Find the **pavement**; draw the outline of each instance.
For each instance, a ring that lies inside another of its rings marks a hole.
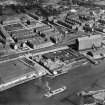
[[[12,61],[0,64],[0,76],[3,81],[3,82],[7,83],[5,82],[10,82],[11,80],[16,79],[16,78],[21,76],[30,72],[33,72],[35,70],[27,66],[18,60],[13,60],[15,61]]]

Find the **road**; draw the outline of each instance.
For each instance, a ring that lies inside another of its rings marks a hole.
[[[25,55],[30,53],[35,55],[42,54],[48,52],[46,53],[54,51],[60,49],[58,50],[62,49],[66,49],[67,48],[66,44],[62,44],[64,45],[54,45],[49,47],[38,49],[34,49],[26,51],[17,51],[17,53],[6,55],[2,57],[0,57],[0,63],[12,60],[20,58]]]
[[[62,75],[53,79],[45,78],[45,77],[41,80],[43,80],[43,83],[39,81],[42,81],[40,80],[33,80],[29,82],[15,87],[0,93],[0,104],[15,104],[22,105],[20,104],[31,105],[72,105],[71,103],[67,103],[60,101],[62,100],[69,95],[73,95],[72,94],[79,91],[83,89],[87,90],[88,89],[97,89],[105,88],[105,61],[102,61],[102,63],[98,65],[89,65],[82,67],[77,68],[71,71],[67,74]],[[43,93],[42,89],[36,86],[37,83],[43,85],[44,83],[44,80],[46,80],[50,82],[49,86],[50,85],[52,89],[55,89],[60,87],[64,85],[67,86],[67,90],[64,92],[48,99],[44,97],[42,93]]]

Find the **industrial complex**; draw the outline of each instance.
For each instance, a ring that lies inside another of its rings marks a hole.
[[[46,1],[34,0],[22,0],[0,0],[0,94],[4,93],[19,86],[23,86],[25,84],[35,81],[35,87],[37,87],[41,90],[40,97],[48,100],[54,96],[60,95],[66,97],[61,100],[65,102],[66,99],[67,104],[52,104],[55,105],[105,105],[105,87],[99,88],[94,88],[98,84],[94,84],[93,88],[87,88],[86,89],[87,84],[91,83],[92,79],[95,75],[92,77],[91,75],[99,72],[100,71],[104,76],[104,71],[102,73],[100,69],[104,70],[104,67],[104,66],[99,67],[101,64],[105,65],[104,61],[105,55],[105,10],[104,5],[98,4],[98,0],[94,1],[90,0],[58,0],[58,2],[55,0]],[[82,69],[79,68],[85,68],[82,72],[86,73],[90,73],[87,78],[87,80],[90,76],[90,79],[84,87],[81,86],[83,82],[79,80],[83,76],[85,82],[85,78],[88,75],[80,73]],[[72,79],[78,77],[78,80],[73,81],[75,82],[71,84]],[[78,85],[75,90],[72,90],[74,85]],[[87,66],[91,68],[90,71],[85,69]],[[69,77],[69,73],[71,75],[76,75],[73,77]],[[64,94],[65,92],[70,93],[66,96]],[[95,71],[95,67],[97,67],[99,71]],[[70,81],[68,82],[71,83],[66,85],[66,81]],[[0,95],[0,101],[3,97]],[[33,104],[36,105],[42,105],[42,104]],[[64,81],[64,80],[68,78],[68,80]],[[70,90],[72,94],[70,92],[66,92]],[[55,83],[57,81],[60,83]],[[77,73],[74,71],[77,70]],[[97,77],[99,80],[98,74]],[[48,104],[43,104],[43,105],[47,105]],[[52,81],[54,81],[53,85]]]

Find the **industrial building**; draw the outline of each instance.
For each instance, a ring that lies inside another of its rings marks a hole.
[[[68,49],[64,50],[61,50],[53,52],[48,53],[41,55],[33,57],[31,58],[40,64],[41,65],[48,69],[48,70],[54,74],[56,71],[57,73],[58,74],[65,72],[68,72],[68,67],[69,69],[72,68],[70,69],[77,67],[84,62],[86,62],[86,60],[80,53],[79,55],[75,53],[75,51]]]
[[[100,35],[93,35],[91,36],[81,37],[77,39],[79,44],[78,47],[79,51],[80,50],[92,49],[92,47],[96,47],[97,48],[101,47],[102,43],[102,36]]]
[[[0,104],[2,104],[1,102],[7,100],[8,104],[15,104],[15,101],[18,100],[18,101],[22,100],[24,104],[28,104],[32,103],[38,105],[41,101],[41,104],[45,105],[49,104],[53,105],[97,105],[101,104],[101,105],[105,104],[105,91],[101,90],[99,94],[95,91],[95,94],[91,92],[87,92],[88,88],[89,89],[105,88],[105,86],[98,86],[99,82],[104,82],[104,80],[97,81],[101,78],[102,80],[105,76],[104,70],[105,46],[105,13],[104,9],[98,8],[93,7],[82,5],[75,4],[76,1],[72,0],[67,2],[63,0],[54,5],[47,3],[45,4],[43,0],[39,4],[39,0],[36,0],[36,2],[29,1],[29,6],[26,0],[20,2],[24,2],[18,5],[13,2],[7,7],[9,0],[7,0],[6,4],[1,3],[0,12],[4,13],[0,13]],[[11,99],[11,103],[9,103],[8,97],[10,99],[12,94],[18,95],[16,100]],[[7,92],[7,96],[10,92],[10,95],[5,98],[1,98],[3,93]],[[19,90],[14,89],[23,89],[21,94]],[[86,90],[86,92],[81,93],[82,90]],[[29,88],[28,89],[24,88],[24,85]],[[79,100],[75,100],[78,96]],[[25,100],[28,103],[24,103]],[[59,101],[61,103],[55,103]],[[54,99],[56,101],[53,103]],[[12,13],[11,11],[15,11]]]
[[[62,36],[56,28],[52,27],[41,22],[37,20],[36,20],[29,16],[25,14],[20,14],[22,15],[15,16],[13,20],[12,17],[8,17],[7,20],[6,20],[2,22],[4,24],[1,24],[1,28],[2,28],[1,30],[4,35],[4,36],[9,37],[13,40],[10,44],[15,45],[14,49],[15,48],[20,48],[20,46],[22,47],[24,43],[28,45],[30,47],[34,49],[37,49],[47,47],[53,45],[53,44],[58,42],[61,41]]]

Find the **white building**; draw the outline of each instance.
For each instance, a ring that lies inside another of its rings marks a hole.
[[[97,48],[97,47],[101,47],[102,41],[102,36],[100,35],[94,35],[90,36],[82,37],[78,38],[78,42],[79,44],[78,49],[81,50],[91,49],[93,46]]]

